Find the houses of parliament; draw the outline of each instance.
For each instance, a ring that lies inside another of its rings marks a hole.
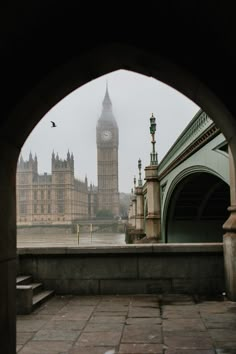
[[[50,225],[61,225],[70,224],[82,219],[93,219],[97,216],[115,216],[119,215],[118,166],[119,129],[115,118],[112,111],[112,103],[106,85],[106,90],[102,105],[102,112],[97,122],[96,131],[97,155],[97,186],[92,185],[88,185],[87,176],[83,182],[74,176],[74,159],[73,154],[68,151],[66,160],[61,159],[58,155],[53,152],[51,158],[51,174],[46,173],[42,174],[38,174],[38,163],[36,154],[33,158],[31,152],[26,162],[21,155],[17,164],[16,184],[17,210],[17,226]]]

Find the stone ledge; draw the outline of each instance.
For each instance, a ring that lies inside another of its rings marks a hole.
[[[49,247],[41,248],[43,247],[19,248],[17,250],[17,255],[77,255],[88,255],[111,254],[115,255],[124,254],[139,254],[146,253],[144,254],[171,253],[223,253],[223,243],[183,243],[181,244],[137,244],[133,245],[117,246],[81,247]]]

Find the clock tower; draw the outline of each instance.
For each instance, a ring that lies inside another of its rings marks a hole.
[[[98,120],[96,130],[97,154],[97,175],[98,181],[97,210],[104,213],[104,215],[112,212],[113,216],[119,215],[119,202],[118,179],[118,155],[119,135],[117,123],[113,114],[111,100],[108,91],[108,86],[106,86],[106,90],[102,105],[102,112],[100,117]]]

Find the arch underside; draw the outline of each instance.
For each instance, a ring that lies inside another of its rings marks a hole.
[[[195,172],[182,179],[175,187],[169,200],[166,221],[166,242],[182,242],[186,243],[191,242],[222,242],[223,231],[222,226],[229,215],[227,208],[230,204],[230,193],[229,186],[225,182],[215,175],[205,172]]]

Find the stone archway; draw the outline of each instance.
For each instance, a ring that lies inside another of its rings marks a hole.
[[[213,14],[211,4],[205,3],[204,10],[194,3],[185,4],[161,2],[152,5],[116,7],[115,12],[100,3],[94,4],[91,12],[91,4],[68,2],[61,4],[42,2],[22,4],[18,9],[16,3],[2,10],[1,47],[1,84],[4,92],[2,94],[0,134],[0,185],[1,190],[0,213],[0,259],[1,263],[0,274],[1,284],[0,297],[1,301],[0,322],[1,350],[6,354],[15,353],[15,285],[16,251],[15,183],[16,165],[22,145],[36,124],[51,107],[76,88],[106,73],[119,69],[126,69],[161,80],[184,94],[199,105],[207,114],[213,118],[229,142],[231,148],[233,160],[236,161],[236,127],[235,120],[236,114],[234,85],[236,76],[235,65],[236,51],[232,37],[235,33],[234,26],[234,11],[227,5],[215,6]],[[236,231],[234,217],[226,226],[228,230]],[[235,183],[233,183],[231,205],[235,206]],[[91,21],[96,31],[88,31]],[[231,275],[235,277],[236,268],[234,264]],[[235,182],[235,173],[232,173],[232,181]]]

